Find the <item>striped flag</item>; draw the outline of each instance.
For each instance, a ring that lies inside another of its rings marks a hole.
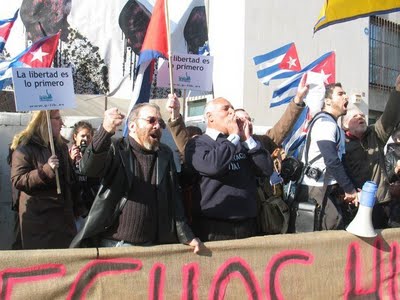
[[[308,130],[308,124],[312,117],[310,113],[310,109],[306,106],[297,120],[290,134],[285,139],[282,144],[285,150],[288,155],[297,157],[298,151],[305,140],[306,135]]]
[[[168,44],[166,23],[165,10],[165,0],[157,0],[153,10],[152,16],[149,23],[143,43],[138,62],[138,74],[135,82],[132,96],[128,111],[128,116],[135,104],[140,103],[149,102],[151,85],[154,65],[154,60],[160,58],[168,58]],[[123,135],[127,137],[128,131],[128,125],[129,121],[127,117],[126,120]]]
[[[19,10],[17,10],[12,18],[7,19],[3,20],[0,20],[0,52],[2,52],[6,43],[11,30],[18,15]]]
[[[257,71],[257,76],[263,84],[268,85],[271,79],[277,79],[288,78],[294,75],[301,70],[300,62],[298,58],[297,51],[294,42],[288,44],[277,49],[262,55],[257,56],[253,58]]]
[[[304,143],[308,130],[310,121],[315,113],[320,110],[322,105],[320,97],[324,95],[319,95],[320,91],[312,93],[313,89],[310,89],[309,93],[306,99],[307,106],[297,120],[291,132],[282,143],[287,154],[297,157],[301,148]],[[329,52],[318,59],[303,69],[301,73],[307,72],[307,76],[310,77],[313,73],[314,80],[318,81],[318,85],[335,83],[335,52]],[[289,89],[285,90],[287,94],[293,93],[296,94],[298,84],[300,83],[301,76],[296,86],[297,79],[293,81],[291,86],[295,86],[295,90]],[[315,76],[318,76],[318,80],[316,80]],[[317,87],[309,87],[313,88]]]
[[[43,38],[33,44],[18,55],[10,60],[0,62],[0,90],[7,86],[11,85],[12,73],[12,68],[19,67],[43,68],[50,67],[52,63],[57,49],[60,36],[60,31],[59,33],[49,36]]]
[[[135,82],[130,104],[128,110],[128,115],[136,103],[148,102],[150,97],[150,90],[151,86],[154,61],[159,58],[167,59],[169,53],[167,34],[165,4],[167,0],[157,0],[152,11],[152,15],[150,20],[139,56],[137,68],[138,68],[138,74]],[[192,10],[197,7],[204,6],[204,0],[168,0],[169,13],[170,21],[171,47],[178,53],[183,53],[187,51],[185,41],[183,34],[185,25]],[[128,117],[123,131],[124,136],[127,136],[128,130]]]
[[[299,72],[290,78],[285,81],[275,89],[273,93],[271,102],[270,107],[273,107],[288,103],[293,99],[296,94],[299,83],[303,74],[308,71],[312,71],[318,73],[324,76],[324,80],[325,84],[334,83],[335,81],[335,54],[333,51],[325,54],[304,68]]]

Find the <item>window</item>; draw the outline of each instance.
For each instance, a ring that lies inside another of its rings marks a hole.
[[[207,100],[206,98],[187,102],[188,108],[187,117],[190,117],[203,116],[204,110]]]
[[[391,90],[398,74],[400,73],[400,25],[380,17],[372,16],[370,19],[370,29],[369,33],[370,41],[370,56],[369,79],[370,87],[387,91]]]

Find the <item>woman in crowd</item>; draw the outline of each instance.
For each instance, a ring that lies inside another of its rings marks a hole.
[[[63,125],[63,121],[58,110],[49,111],[55,150],[55,155],[52,155],[50,148],[46,111],[35,112],[30,122],[25,129],[14,137],[10,148],[12,152],[11,169],[11,179],[13,187],[19,191],[19,213],[22,247],[24,249],[67,248],[76,234],[75,217],[78,214],[75,203],[79,196],[71,159],[68,154],[68,147],[60,132]],[[61,193],[57,194],[56,177],[56,170],[59,175]]]
[[[84,208],[83,217],[85,217],[90,209],[98,190],[99,184],[99,180],[96,178],[91,178],[81,174],[79,171],[79,162],[86,148],[91,142],[94,134],[94,130],[92,126],[89,122],[84,121],[80,121],[74,124],[72,139],[73,143],[69,151],[70,156],[73,162],[75,172],[79,183],[81,199],[83,208]]]

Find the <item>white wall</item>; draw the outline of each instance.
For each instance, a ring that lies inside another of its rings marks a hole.
[[[273,0],[265,1],[253,0],[239,1],[219,0],[210,2],[210,42],[211,54],[215,56],[214,75],[214,85],[216,96],[223,95],[236,106],[244,107],[255,119],[256,125],[271,126],[278,120],[286,106],[269,109],[269,103],[274,87],[281,82],[272,82],[270,87],[263,86],[257,78],[252,57],[270,51],[290,42],[295,41],[300,61],[303,67],[310,63],[325,53],[334,50],[336,51],[336,81],[341,81],[348,93],[361,92],[365,93],[365,101],[368,101],[368,50],[369,40],[368,31],[369,23],[368,18],[360,19],[326,28],[313,35],[313,27],[324,1],[293,0]]]
[[[214,93],[215,97],[223,97],[227,99],[236,107],[242,107],[244,91],[244,86],[248,84],[244,79],[244,68],[243,59],[245,55],[245,29],[244,24],[246,1],[238,0],[218,0],[216,1],[210,1],[209,16],[209,36],[211,53],[214,57],[214,69],[213,73]]]

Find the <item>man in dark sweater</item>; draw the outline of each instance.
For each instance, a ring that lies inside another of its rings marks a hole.
[[[206,134],[189,139],[185,149],[185,161],[196,170],[200,176],[199,188],[200,192],[199,207],[193,218],[193,231],[203,240],[224,240],[250,237],[257,234],[256,214],[256,176],[270,176],[272,172],[272,162],[269,154],[260,144],[253,139],[248,121],[237,119],[232,106],[225,98],[217,98],[206,104],[205,111],[205,118],[207,122]]]
[[[159,244],[181,242],[195,247],[194,253],[198,252],[201,242],[195,238],[184,217],[180,192],[176,179],[176,174],[172,151],[168,146],[160,143],[161,129],[164,125],[158,105],[149,103],[135,105],[129,117],[129,137],[111,141],[117,127],[122,124],[124,116],[114,107],[106,111],[103,123],[87,149],[80,163],[81,172],[87,176],[103,178],[102,185],[90,211],[86,223],[72,243],[71,248],[80,245],[83,240],[97,236],[100,240],[97,246],[110,247],[127,246],[131,245],[144,246]]]

